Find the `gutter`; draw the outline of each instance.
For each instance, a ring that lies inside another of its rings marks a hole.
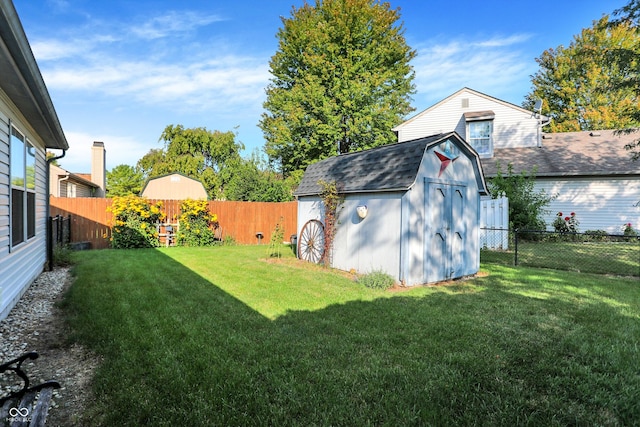
[[[50,166],[53,161],[63,158],[66,154],[66,150],[64,150],[60,156],[50,158],[46,160],[46,180],[45,178],[46,186],[46,221],[46,239],[47,261],[49,271],[53,271],[53,245],[51,233],[52,231],[51,223],[50,202]]]

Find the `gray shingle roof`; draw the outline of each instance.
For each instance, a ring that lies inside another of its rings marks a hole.
[[[494,149],[494,158],[482,159],[483,169],[487,177],[495,176],[497,172],[497,162],[500,162],[502,171],[506,172],[509,163],[513,164],[513,173],[519,173],[525,171],[530,172],[533,168],[537,168],[536,176],[544,177],[563,176],[628,175],[640,175],[640,161],[632,162],[631,152],[624,149],[625,144],[630,143],[640,138],[640,134],[634,133],[627,135],[616,135],[614,130],[603,130],[599,131],[588,131],[545,134],[542,143],[542,147],[512,148]]]
[[[415,182],[425,150],[434,145],[451,137],[455,137],[462,142],[461,138],[454,132],[444,134],[440,134],[406,142],[393,144],[363,151],[345,154],[323,160],[308,166],[301,182],[294,195],[299,196],[319,195],[322,190],[319,181],[330,182],[334,181],[341,185],[340,192],[345,193],[374,192],[405,191],[409,189]]]

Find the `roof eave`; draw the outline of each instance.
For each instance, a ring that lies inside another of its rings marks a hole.
[[[586,178],[595,176],[604,177],[619,177],[640,176],[640,169],[635,171],[591,171],[587,172],[579,171],[561,172],[557,172],[535,173],[535,178],[543,178],[566,177],[573,177],[578,178],[582,177]],[[488,178],[493,178],[497,176],[496,172],[484,175]]]
[[[68,150],[69,146],[45,84],[14,6],[11,2],[2,2],[0,9],[0,73],[3,77],[0,86],[25,117],[43,142],[46,148]]]

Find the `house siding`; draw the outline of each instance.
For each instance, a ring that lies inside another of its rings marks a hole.
[[[0,89],[0,276],[2,280],[0,284],[0,319],[5,318],[11,309],[22,295],[43,270],[46,259],[46,206],[45,171],[46,167],[44,145],[12,103]],[[14,123],[27,137],[36,149],[36,236],[29,240],[12,248],[10,244],[10,179],[9,156],[9,139],[8,134],[10,122]]]
[[[398,141],[403,142],[439,133],[445,133],[454,130],[466,141],[466,121],[463,113],[490,110],[495,113],[493,132],[493,148],[500,148],[536,146],[538,142],[538,121],[532,113],[521,108],[474,91],[465,89],[460,91],[430,108],[422,112],[395,128],[398,133]],[[463,99],[468,100],[468,107],[463,107]]]
[[[621,233],[624,224],[631,223],[636,230],[640,229],[640,180],[610,177],[594,178],[560,178],[546,179],[538,177],[534,189],[538,191],[543,190],[550,195],[557,195],[556,199],[551,202],[547,208],[549,211],[544,217],[548,229],[553,230],[552,224],[558,212],[562,212],[563,216],[567,216],[574,211],[579,222],[579,232],[590,230],[603,230],[609,233]]]

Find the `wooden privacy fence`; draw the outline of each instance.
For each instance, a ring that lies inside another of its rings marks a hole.
[[[288,240],[290,235],[295,234],[297,229],[297,201],[278,203],[258,202],[208,201],[209,211],[217,215],[222,231],[222,238],[233,238],[237,244],[255,244],[260,242],[256,236],[258,232],[263,233],[262,244],[268,243],[277,223],[281,221],[284,231],[285,240]],[[113,214],[107,210],[113,199],[97,198],[63,198],[51,197],[51,216],[61,215],[66,216],[71,214],[71,234],[73,242],[90,242],[93,249],[104,249],[110,246],[111,231],[110,227],[113,222]],[[180,214],[180,200],[162,200],[163,208],[166,215],[166,222],[175,223]],[[153,204],[158,200],[150,200]]]

